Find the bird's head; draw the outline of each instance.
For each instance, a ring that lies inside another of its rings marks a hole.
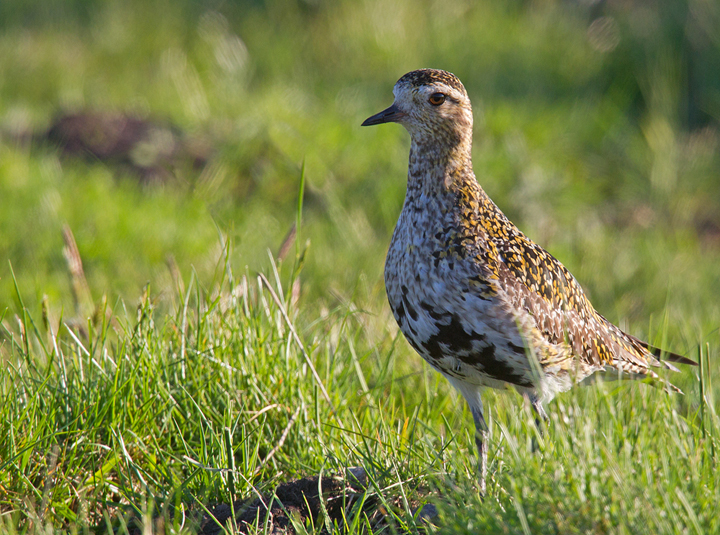
[[[455,75],[446,71],[431,69],[423,69],[407,73],[398,80],[393,89],[395,101],[389,108],[365,120],[361,125],[366,126],[392,122],[400,123],[408,130],[414,142],[421,144],[428,142],[446,144],[450,147],[471,142],[473,119],[471,104],[463,85]]]

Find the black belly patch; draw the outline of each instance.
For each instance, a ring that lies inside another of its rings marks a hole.
[[[478,362],[482,365],[484,373],[496,379],[520,386],[527,387],[531,387],[532,383],[525,379],[523,375],[516,372],[513,369],[503,358],[496,355],[495,346],[487,346],[483,348],[478,356],[474,355],[475,359],[471,362],[463,361],[468,364],[477,366]],[[520,353],[525,354],[524,347]]]
[[[407,336],[408,340],[415,350],[426,358],[435,367],[442,368],[439,364],[444,357],[454,357],[463,363],[495,379],[520,386],[530,387],[533,385],[521,374],[516,372],[503,357],[497,355],[495,346],[487,345],[481,348],[477,348],[478,343],[482,343],[485,339],[485,335],[474,332],[468,333],[457,316],[449,314],[439,314],[435,312],[431,316],[436,322],[437,333],[422,341],[413,336]],[[517,354],[525,355],[525,348],[513,344],[508,348]],[[428,310],[429,306],[423,303],[421,308]],[[456,376],[456,370],[445,370]]]
[[[435,359],[439,359],[446,355],[451,355],[458,352],[467,352],[473,348],[473,342],[479,342],[485,339],[485,335],[474,332],[469,333],[463,328],[462,323],[457,316],[449,314],[445,314],[437,318],[433,317],[436,321],[435,325],[438,330],[438,332],[422,342],[422,346],[429,355]],[[443,344],[447,349],[443,350],[439,344]]]

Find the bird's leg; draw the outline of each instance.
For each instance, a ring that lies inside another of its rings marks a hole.
[[[538,433],[542,437],[544,434],[544,428],[543,423],[547,421],[548,417],[544,410],[541,400],[534,394],[526,394],[527,399],[530,401],[535,417],[535,423]],[[538,448],[537,440],[533,437],[532,442],[532,452],[537,452]]]
[[[478,467],[479,489],[480,494],[484,496],[486,492],[487,460],[487,450],[488,428],[483,415],[482,405],[478,406],[470,406],[475,424],[476,431],[475,436],[475,440],[478,452]]]

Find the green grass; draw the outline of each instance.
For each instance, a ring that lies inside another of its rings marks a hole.
[[[711,2],[661,2],[655,10],[547,2],[308,2],[284,0],[207,5],[197,2],[77,2],[0,2],[0,521],[0,532],[125,532],[133,515],[157,532],[194,532],[191,510],[272,489],[279,482],[362,465],[371,477],[367,498],[397,517],[393,529],[420,530],[412,512],[419,502],[438,506],[437,531],[451,533],[718,533],[718,398],[720,343],[720,48],[716,38],[720,12]],[[360,121],[390,104],[392,83],[407,70],[427,66],[450,69],[463,79],[475,106],[475,171],[486,191],[525,232],[559,258],[579,279],[602,314],[643,339],[700,360],[703,366],[667,377],[686,392],[682,397],[638,383],[608,383],[563,393],[548,408],[550,422],[538,438],[529,409],[515,393],[487,392],[491,432],[489,493],[482,501],[474,489],[473,425],[462,400],[412,351],[398,332],[386,305],[381,276],[384,254],[403,199],[408,139],[400,127],[360,129]],[[120,110],[171,122],[215,147],[207,168],[196,172],[180,170],[171,183],[142,185],[133,176],[106,163],[64,157],[52,145],[17,142],[17,132],[41,131],[60,113],[85,109]],[[85,281],[69,276],[62,229],[71,229],[83,262]],[[283,261],[276,254],[293,224],[300,230]],[[383,531],[360,514],[350,532]],[[591,25],[598,15],[609,17],[603,27]]]
[[[482,502],[475,489],[472,426],[463,402],[399,340],[386,313],[375,316],[344,305],[317,315],[292,302],[292,282],[227,272],[207,289],[192,281],[173,315],[157,317],[152,296],[130,309],[118,304],[79,335],[22,316],[16,328],[5,332],[2,410],[3,433],[0,472],[4,529],[37,530],[44,525],[118,527],[132,514],[156,525],[158,514],[173,533],[193,528],[187,512],[189,504],[223,502],[272,488],[274,483],[321,472],[341,472],[352,465],[366,468],[372,483],[367,493],[394,503],[401,494],[410,503],[430,501],[438,506],[440,532],[575,533],[674,533],[685,527],[698,534],[717,531],[719,422],[707,362],[717,357],[717,344],[703,355],[704,371],[700,385],[690,373],[673,378],[688,394],[672,395],[648,385],[607,383],[561,395],[549,408],[550,420],[537,452],[532,453],[531,440],[537,439],[532,414],[517,394],[489,393],[486,397],[491,423],[489,495]],[[411,507],[395,510],[401,520],[414,526]],[[287,428],[286,439],[271,459],[266,459]],[[233,467],[233,490],[227,473],[211,469]]]

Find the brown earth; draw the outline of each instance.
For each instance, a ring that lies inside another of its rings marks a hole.
[[[361,515],[358,527],[370,525],[373,533],[400,533],[404,532],[389,509],[400,512],[403,504],[399,497],[381,499],[375,491],[368,487],[367,475],[362,468],[349,468],[345,476],[335,475],[303,478],[278,485],[273,491],[256,497],[237,500],[232,504],[218,504],[206,508],[196,507],[190,511],[196,514],[197,533],[201,535],[219,535],[226,532],[248,534],[260,532],[275,535],[292,535],[307,532],[328,533],[328,527],[335,526],[347,529],[352,525],[354,519]],[[412,506],[421,525],[435,518],[438,512],[431,503],[421,508],[414,502]],[[162,519],[156,519],[152,532],[163,533]],[[130,533],[139,535],[144,533],[143,526],[136,522]]]

